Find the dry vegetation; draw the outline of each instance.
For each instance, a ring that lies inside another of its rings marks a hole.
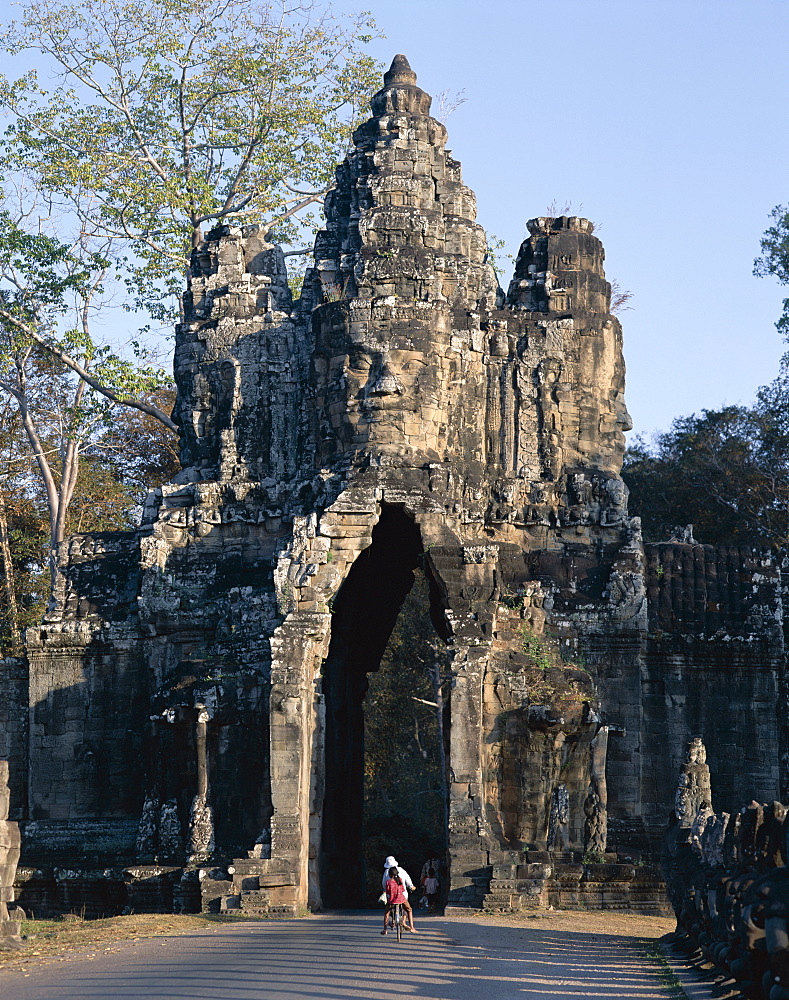
[[[114,945],[124,941],[135,941],[153,937],[176,936],[218,928],[221,924],[246,918],[217,916],[208,914],[139,914],[84,921],[80,918],[45,920],[25,920],[22,926],[22,934],[25,939],[25,947],[23,951],[0,952],[0,972],[7,969],[24,970],[28,967],[52,961],[64,961],[77,955],[87,957],[114,951]]]
[[[674,918],[612,910],[599,911],[593,910],[553,910],[530,913],[489,915],[485,914],[474,915],[473,920],[483,926],[504,926],[532,930],[546,930],[655,940],[675,930],[677,922]],[[448,918],[469,921],[470,917]]]

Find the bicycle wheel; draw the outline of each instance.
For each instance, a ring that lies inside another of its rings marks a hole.
[[[394,918],[396,931],[396,935],[398,942],[401,940],[402,934],[402,929],[403,911],[402,904],[397,903],[394,908]]]

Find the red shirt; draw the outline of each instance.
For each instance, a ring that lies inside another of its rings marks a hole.
[[[407,898],[406,892],[404,884],[398,883],[395,879],[389,878],[386,883],[387,900],[389,905],[392,905],[406,902]]]

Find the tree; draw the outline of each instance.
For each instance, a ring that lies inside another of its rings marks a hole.
[[[17,405],[8,395],[0,403],[0,655],[19,651],[23,630],[41,618],[52,582],[48,568],[52,529],[46,486],[25,438]],[[79,447],[77,464],[63,526],[64,535],[87,531],[126,530],[134,527],[142,500],[148,491],[171,479],[178,466],[173,437],[161,423],[150,417],[141,418],[124,407],[109,429],[101,423]],[[47,389],[45,410],[33,384],[30,388],[43,448],[57,489],[61,486],[58,394],[74,392],[75,381],[60,374],[58,378],[42,379],[40,385]],[[157,394],[159,403],[166,406],[166,389]]]
[[[171,480],[180,470],[178,439],[158,420],[147,414],[141,415],[127,408],[117,408],[112,424],[89,449],[90,456],[101,461],[104,466],[112,469],[134,503],[134,510],[139,512],[149,491]],[[175,391],[168,387],[162,387],[150,395],[149,401],[164,410],[171,410],[175,401]]]
[[[51,236],[27,233],[7,211],[0,211],[0,327],[5,337],[0,365],[35,347],[42,350],[78,376],[86,386],[112,403],[131,407],[153,416],[174,431],[178,428],[169,415],[143,397],[169,381],[162,370],[134,363],[111,351],[108,346],[96,346],[90,332],[90,323],[95,301],[102,291],[103,281],[112,263],[107,257],[90,247],[90,239],[83,234],[70,246]],[[71,310],[76,324],[59,336],[63,318]]]
[[[38,497],[31,497],[26,490],[16,489],[5,481],[0,484],[0,510],[2,517],[2,562],[3,584],[0,599],[0,656],[21,652],[23,630],[41,620],[50,591],[50,580],[47,563],[48,521],[47,512],[41,505]]]
[[[56,549],[67,533],[68,514],[80,477],[80,456],[88,445],[112,422],[114,404],[123,403],[166,421],[171,428],[176,428],[171,419],[153,403],[140,398],[130,398],[124,388],[139,397],[169,383],[162,372],[132,364],[94,343],[90,329],[94,298],[100,293],[110,261],[86,247],[85,240],[70,248],[51,237],[23,232],[6,212],[0,215],[0,389],[13,401],[39,477],[49,513],[51,574],[54,581]],[[63,329],[70,319],[75,325]],[[82,479],[90,472],[85,467]]]
[[[35,51],[57,72],[61,83],[53,91],[40,87],[35,72],[15,81],[0,79],[0,103],[12,117],[0,163],[7,182],[22,179],[19,190],[35,193],[14,216],[7,207],[0,212],[0,388],[13,403],[32,458],[23,492],[44,497],[49,520],[51,572],[56,548],[69,530],[125,526],[157,464],[171,475],[176,463],[170,380],[135,348],[133,359],[93,340],[89,321],[109,289],[125,288],[127,309],[146,309],[154,319],[169,321],[178,311],[189,253],[202,239],[204,228],[222,222],[261,224],[266,232],[285,240],[299,229],[296,218],[325,194],[361,103],[371,89],[379,68],[362,51],[372,26],[366,15],[339,21],[326,8],[307,3],[273,7],[250,0],[210,0],[196,6],[183,0],[83,0],[33,0],[0,36],[7,52]],[[0,561],[4,561],[12,631],[18,633],[12,558],[0,508]],[[136,426],[120,407],[133,408],[164,426]],[[129,463],[128,447],[144,443],[147,448]]]
[[[675,419],[668,431],[657,435],[651,446],[638,439],[626,452],[622,475],[630,490],[630,512],[641,517],[647,541],[666,541],[679,527],[692,522],[696,539],[706,543],[738,543],[777,547],[789,543],[789,412],[786,408],[789,380],[785,374],[770,386],[762,387],[754,407],[730,406]]]
[[[362,50],[375,28],[367,14],[341,19],[312,2],[262,4],[254,0],[135,0],[32,1],[0,37],[8,52],[38,51],[60,75],[62,83],[52,92],[41,89],[35,72],[0,85],[0,103],[15,119],[7,131],[6,167],[31,178],[36,187],[78,223],[81,231],[110,241],[126,253],[125,274],[132,308],[143,308],[159,320],[171,319],[169,304],[180,298],[188,254],[202,239],[204,228],[221,222],[256,223],[283,240],[297,232],[297,216],[323,197],[333,181],[335,163],[344,153],[351,127],[381,70]]]
[[[676,419],[668,432],[659,434],[651,446],[638,439],[627,451],[622,474],[631,491],[630,510],[641,517],[648,540],[666,540],[678,526],[692,522],[697,539],[707,542],[740,542],[759,545],[781,546],[789,542],[789,353],[783,356],[778,377],[772,383],[759,389],[755,403],[751,407],[731,406]],[[761,242],[762,255],[755,261],[754,271],[758,276],[775,275],[783,284],[789,284],[789,209],[778,205],[772,212],[773,225],[767,229]],[[789,298],[785,299],[777,327],[789,340]]]
[[[24,444],[19,415],[10,398],[0,401],[0,566],[2,570],[2,589],[0,593],[0,655],[18,652],[21,646],[22,631],[42,611],[48,591],[48,582],[42,586],[41,576],[46,564],[47,514],[41,496],[30,490],[29,474],[32,457]]]
[[[789,285],[789,208],[779,205],[774,208],[771,214],[773,225],[766,230],[761,241],[761,256],[757,258],[754,264],[754,273],[761,277],[771,275],[777,277],[780,283]],[[789,338],[789,297],[783,301],[783,312],[776,324],[779,330],[785,337]]]

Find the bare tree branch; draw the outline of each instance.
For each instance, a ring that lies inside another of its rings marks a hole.
[[[154,405],[144,401],[118,395],[114,390],[95,379],[87,370],[64,351],[41,336],[36,330],[4,308],[0,307],[0,317],[33,340],[77,374],[92,388],[114,403],[137,409],[155,418],[174,432],[178,432],[178,425],[165,413]]]

